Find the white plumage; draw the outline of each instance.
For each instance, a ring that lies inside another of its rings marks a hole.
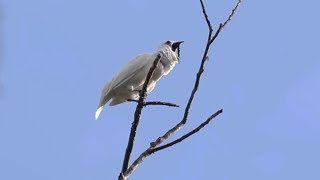
[[[104,88],[102,91],[99,105],[97,110],[95,114],[95,119],[97,120],[106,103],[111,99],[110,106],[116,105],[127,101],[128,100],[139,100],[139,92],[135,90],[141,90],[147,75],[157,55],[160,53],[161,57],[159,62],[153,74],[147,87],[147,93],[151,92],[154,88],[158,80],[160,80],[163,75],[167,75],[174,67],[179,61],[180,51],[179,45],[184,41],[174,42],[176,41],[167,41],[161,45],[155,53],[151,54],[141,54],[133,59],[120,70]]]

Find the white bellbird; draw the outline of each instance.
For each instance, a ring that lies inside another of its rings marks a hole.
[[[137,56],[126,64],[112,79],[108,84],[106,84],[101,94],[100,102],[96,111],[95,115],[95,119],[97,120],[106,103],[111,100],[109,105],[112,106],[125,102],[128,100],[139,100],[139,90],[141,90],[144,83],[147,75],[152,65],[158,54],[162,55],[157,66],[155,69],[147,87],[147,93],[151,92],[154,88],[156,84],[161,78],[163,75],[167,75],[174,67],[179,61],[180,55],[180,44],[184,41],[166,41],[165,43],[161,44],[157,51],[151,54],[147,53],[141,54]]]

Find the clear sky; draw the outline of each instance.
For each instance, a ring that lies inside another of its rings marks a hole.
[[[136,103],[128,103],[113,107],[106,107],[98,122],[93,119],[100,96],[101,89],[122,66],[139,53],[152,52],[163,42],[170,39],[186,41],[181,47],[181,61],[170,74],[161,80],[147,99],[175,102],[182,108],[150,107],[144,109],[133,153],[133,159],[153,140],[179,121],[191,90],[204,48],[207,35],[207,29],[198,0],[163,0],[159,1],[143,0],[122,0],[118,1],[96,0],[1,0],[0,5],[2,18],[1,31],[1,52],[0,139],[0,180],[32,180],[101,180],[116,179],[120,170]],[[180,135],[195,127],[218,109],[223,108],[224,112],[202,131],[175,147],[158,152],[146,160],[131,176],[132,180],[214,179],[225,180],[283,180],[320,179],[320,95],[319,13],[320,1],[315,0],[297,1],[282,0],[256,1],[243,1],[233,20],[220,35],[210,52],[210,57],[187,124]],[[227,17],[236,0],[220,1],[205,0],[207,11],[215,27]]]

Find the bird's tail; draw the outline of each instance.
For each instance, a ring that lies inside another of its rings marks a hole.
[[[104,105],[102,106],[98,106],[100,107],[96,110],[95,115],[95,120],[98,120],[100,114],[104,107]]]
[[[100,102],[98,106],[98,108],[95,113],[95,119],[98,120],[99,116],[103,109],[106,103],[111,99],[110,88],[111,84],[110,83],[106,85],[103,90],[101,94]]]

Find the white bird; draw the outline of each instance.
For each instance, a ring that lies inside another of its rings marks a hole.
[[[161,57],[157,66],[155,69],[147,87],[147,93],[151,92],[154,88],[156,84],[161,78],[163,75],[167,75],[174,67],[179,61],[180,53],[180,44],[184,41],[167,41],[161,45],[156,52],[152,54],[146,53],[139,55],[133,59],[121,69],[103,89],[101,95],[100,102],[96,111],[95,115],[95,119],[97,120],[106,103],[111,100],[109,105],[112,106],[125,102],[128,100],[139,100],[139,90],[141,90],[144,83],[147,75],[157,55],[160,53]]]

